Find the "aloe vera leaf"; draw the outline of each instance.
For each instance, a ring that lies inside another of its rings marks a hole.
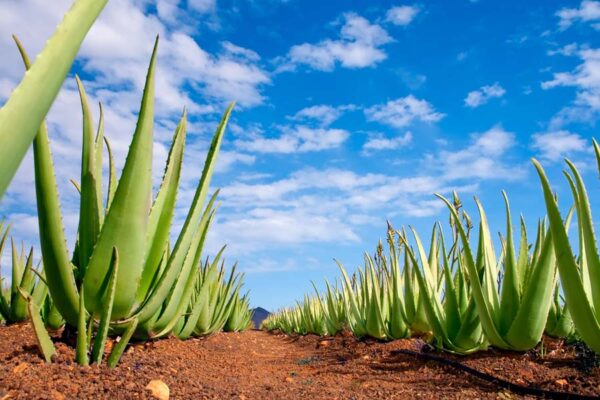
[[[105,213],[103,210],[103,158],[104,134],[104,113],[102,104],[99,102],[99,120],[94,147],[94,159],[95,163],[94,170],[94,176],[96,184],[97,206],[98,212],[99,226],[102,226]]]
[[[95,325],[95,323],[94,318],[90,317],[87,322],[86,335],[85,340],[86,338],[86,346],[88,350],[91,349],[92,345],[92,340],[93,332]]]
[[[456,224],[462,242],[465,255],[465,262],[470,279],[472,291],[477,307],[482,327],[488,339],[492,344],[501,348],[510,348],[509,344],[505,341],[499,333],[494,322],[491,305],[488,298],[485,295],[480,281],[478,272],[476,268],[470,244],[467,235],[461,223]],[[450,202],[443,196],[436,194],[447,206],[456,221],[459,221],[458,214]]]
[[[46,283],[40,278],[38,278],[37,282],[31,293],[32,298],[35,304],[36,304],[41,307],[44,303],[47,297],[48,293],[48,289]]]
[[[47,327],[52,330],[57,330],[64,326],[65,322],[62,316],[56,307],[55,303],[52,300],[48,313],[46,314],[46,318],[45,322]]]
[[[583,286],[586,294],[594,307],[593,298],[593,292],[590,272],[584,235],[583,224],[578,222],[577,229],[579,248],[579,271]],[[580,195],[573,177],[565,172],[564,175],[566,178],[574,199],[574,206],[579,218],[579,214],[578,207],[580,206],[579,199]],[[568,227],[565,225],[565,231],[568,232]]]
[[[83,85],[80,79],[76,75],[76,80],[79,92],[83,117],[83,129],[80,191],[80,205],[78,235],[78,250],[80,274],[84,277],[87,266],[95,245],[100,229],[99,211],[98,206],[97,179],[96,175],[97,166],[95,160],[95,145],[93,127],[93,119],[88,102],[86,93]]]
[[[117,365],[121,358],[127,345],[131,339],[137,327],[138,323],[137,318],[133,318],[129,323],[123,334],[120,338],[119,342],[115,344],[108,358],[107,362],[108,368],[113,368]]]
[[[517,259],[517,265],[516,267],[519,285],[519,292],[522,293],[528,272],[527,270],[529,258],[529,245],[527,239],[527,232],[524,219],[521,215],[520,222],[520,231],[521,233],[520,238],[519,251]]]
[[[206,304],[208,295],[208,288],[204,286],[200,288],[200,292],[196,294],[196,297],[191,307],[191,311],[186,320],[178,335],[179,339],[186,339],[192,334],[195,327],[198,321],[202,308],[203,304]],[[197,277],[196,284],[200,278],[200,273],[196,272]]]
[[[21,291],[22,296],[27,300],[27,308],[30,319],[35,335],[38,348],[44,357],[46,363],[51,363],[52,357],[56,352],[55,348],[49,334],[44,325],[44,323],[41,317],[39,306],[34,303],[29,295]]]
[[[4,105],[0,110],[0,172],[0,198],[2,197],[19,166],[59,91],[83,40],[88,31],[106,4],[108,0],[77,0],[73,5],[57,28],[36,60]]]
[[[169,238],[169,232],[174,213],[177,194],[182,164],[186,133],[186,114],[185,111],[175,131],[168,157],[165,170],[160,188],[151,210],[148,225],[148,239],[149,249],[146,258],[144,269],[136,297],[137,302],[141,303],[146,297],[153,278],[159,265]]]
[[[483,271],[485,276],[483,283],[492,313],[492,317],[497,327],[499,325],[500,307],[500,302],[498,294],[497,285],[498,269],[496,263],[496,257],[490,233],[490,230],[486,214],[482,205],[478,199],[475,200],[480,217],[480,227],[479,232],[482,246],[478,250],[478,252],[483,251],[482,258],[484,265]]]
[[[35,282],[35,275],[32,270],[33,256],[33,247],[32,247],[27,258],[25,268],[18,288],[31,295],[32,288]],[[26,299],[17,292],[15,292],[11,300],[12,317],[13,321],[21,321],[27,319],[27,304]]]
[[[578,225],[581,230],[591,287],[592,300],[595,310],[600,313],[600,257],[597,246],[596,238],[594,232],[594,225],[588,195],[582,178],[579,172],[575,166],[571,161],[567,160],[566,161],[575,179],[578,194],[576,207],[578,218]]]
[[[449,265],[446,260],[443,267],[444,281],[444,292],[445,294],[443,306],[445,318],[445,326],[449,338],[454,339],[457,335],[460,329],[461,323],[461,317],[456,288],[453,281]]]
[[[104,353],[104,348],[110,325],[110,318],[112,311],[116,288],[116,284],[119,266],[119,259],[118,250],[114,247],[111,259],[110,274],[110,278],[106,292],[104,295],[104,306],[101,314],[100,315],[99,325],[96,334],[92,351],[91,360],[93,363],[100,364]]]
[[[80,291],[79,312],[78,316],[76,349],[75,360],[79,365],[85,366],[89,365],[88,348],[88,339],[86,325],[85,295],[85,289],[82,284]]]
[[[430,257],[427,256],[425,251],[421,240],[419,236],[416,232],[413,227],[409,227],[413,233],[417,247],[421,262],[423,272],[427,280],[429,285],[431,285],[432,289],[437,291],[437,275],[434,271],[434,269],[437,273],[437,266],[431,266],[430,263],[431,255],[433,250],[430,249]],[[432,235],[432,246],[434,240],[433,233]]]
[[[109,164],[109,177],[108,188],[105,211],[108,212],[110,206],[114,197],[115,192],[117,187],[116,168],[114,162],[112,151],[109,141],[105,136],[104,141],[107,149]]]
[[[222,140],[228,120],[234,105],[233,102],[227,109],[223,116],[214,136],[205,161],[203,171],[198,185],[189,211],[168,263],[167,269],[173,271],[172,265],[178,266],[182,265],[189,249],[194,235],[194,230],[202,216],[202,208],[208,192],[211,179]],[[151,316],[167,295],[170,288],[178,275],[178,270],[173,273],[168,275],[161,279],[160,287],[158,291],[160,295],[146,312]],[[140,316],[140,320],[144,321],[146,314],[144,318]]]
[[[542,252],[537,264],[533,266],[533,270],[529,283],[524,290],[523,296],[521,304],[510,329],[505,337],[514,349],[523,351],[528,350],[535,346],[540,340],[544,330],[548,313],[552,300],[552,293],[556,283],[556,260],[552,243],[551,235],[546,235],[542,248]]]
[[[438,233],[437,229],[437,225],[434,224],[431,235],[430,241],[430,245],[428,258],[428,262],[432,277],[434,278],[435,288],[439,288],[441,283],[442,276],[439,274],[438,251],[438,239],[437,235]]]
[[[592,139],[594,150],[596,156],[598,171],[600,174],[600,147],[598,143],[595,139]]]
[[[14,300],[16,295],[18,295],[18,289],[20,285],[23,274],[24,268],[14,241],[15,240],[11,237],[12,264],[11,271],[12,276],[11,283],[11,302]]]
[[[3,320],[7,321],[7,322],[11,320],[11,316],[10,301],[7,297],[7,293],[5,291],[1,290],[0,291],[0,316],[1,316]],[[0,281],[0,286],[3,282],[3,279],[1,280]]]
[[[154,112],[154,80],[158,41],[157,37],[154,47],[148,71],[136,129],[115,195],[108,212],[88,265],[84,280],[86,291],[86,305],[93,314],[100,313],[102,306],[102,295],[100,291],[107,275],[111,255],[114,247],[118,248],[120,256],[120,263],[123,267],[119,269],[116,291],[111,319],[116,320],[128,316],[135,302],[136,293],[143,269],[146,246],[146,231],[148,219],[148,201],[151,195],[152,187],[153,118]]]
[[[34,141],[34,165],[40,244],[48,288],[54,299],[56,306],[67,321],[75,326],[77,322],[78,308],[78,293],[72,266],[68,258],[57,189],[46,124],[42,121]],[[26,68],[30,68],[30,61],[22,45],[16,36],[13,36]]]
[[[403,272],[404,294],[405,302],[404,306],[407,321],[410,325],[414,319],[416,311],[415,302],[416,298],[416,294],[413,288],[413,282],[411,274],[411,270],[409,262],[408,250],[408,246],[406,244],[404,247],[404,261]],[[404,236],[400,236],[401,238]]]
[[[542,167],[537,160],[532,159],[541,181],[550,225],[551,235],[557,259],[558,268],[567,304],[576,329],[586,343],[596,352],[600,352],[600,324],[588,297],[585,292],[572,249],[569,243],[569,239],[563,223],[557,203],[552,193],[549,182]]]
[[[505,192],[502,191],[506,210],[506,231],[504,265],[501,293],[499,315],[499,331],[504,336],[509,330],[519,310],[520,300],[521,302],[517,266],[517,262],[513,237],[513,229],[510,208],[508,198]]]

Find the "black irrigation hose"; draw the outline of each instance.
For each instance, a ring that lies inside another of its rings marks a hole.
[[[517,384],[489,374],[477,370],[457,361],[452,360],[431,354],[403,349],[392,350],[390,354],[399,354],[413,356],[419,359],[429,361],[434,361],[446,366],[450,366],[454,368],[467,373],[475,377],[493,384],[497,386],[511,391],[514,393],[522,395],[532,395],[552,399],[577,400],[598,399],[598,396],[589,396],[575,393],[540,389]]]

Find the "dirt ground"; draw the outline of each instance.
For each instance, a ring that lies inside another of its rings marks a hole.
[[[222,333],[206,338],[181,341],[170,339],[131,346],[116,369],[110,370],[103,366],[80,367],[73,362],[74,350],[65,344],[57,343],[58,354],[54,363],[46,365],[38,353],[30,326],[26,324],[0,327],[0,399],[133,399],[152,398],[152,394],[146,387],[151,380],[161,380],[168,386],[173,399],[335,399],[494,398],[509,399],[521,397],[450,367],[433,362],[422,361],[410,356],[393,354],[393,350],[402,349],[419,350],[423,343],[414,339],[383,343],[357,340],[351,337],[324,339],[313,336],[294,337],[257,331],[241,333]],[[473,368],[522,385],[557,391],[575,392],[589,396],[600,396],[600,372],[597,367],[590,372],[581,372],[572,350],[555,341],[546,344],[546,353],[543,358],[533,353],[523,354],[490,351],[466,358],[443,356],[458,360]]]

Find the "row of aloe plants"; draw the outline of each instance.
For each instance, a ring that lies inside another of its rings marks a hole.
[[[450,240],[446,239],[441,223],[434,224],[427,249],[419,235],[413,228],[396,230],[389,226],[387,236],[387,254],[380,242],[373,257],[366,253],[364,267],[360,268],[350,277],[340,263],[341,278],[333,285],[327,282],[323,292],[317,291],[296,306],[280,311],[264,322],[263,328],[290,333],[332,335],[347,328],[357,336],[388,340],[420,335],[430,336],[434,345],[440,349],[460,354],[469,354],[492,346],[508,350],[525,351],[537,346],[544,333],[557,337],[578,336],[596,352],[600,352],[600,265],[589,199],[581,175],[573,163],[567,160],[569,170],[565,172],[575,204],[563,218],[543,168],[533,160],[542,184],[548,216],[537,223],[537,230],[533,236],[527,231],[525,221],[521,218],[517,242],[508,200],[504,193],[506,224],[504,234],[500,235],[500,249],[495,247],[483,206],[475,199],[479,217],[477,227],[463,208],[457,195],[451,200],[438,196],[448,207]],[[573,217],[577,218],[577,252],[573,248],[568,233]],[[600,153],[598,144],[593,140],[594,149],[600,173]]]
[[[222,329],[243,330],[249,326],[250,314],[247,297],[240,294],[243,276],[233,267],[228,276],[222,256],[224,247],[213,260],[201,261],[204,244],[216,211],[217,192],[209,197],[209,188],[217,157],[233,104],[226,111],[212,140],[200,179],[184,223],[173,245],[170,237],[183,161],[187,120],[185,109],[174,133],[162,181],[156,197],[152,196],[153,125],[154,119],[154,87],[158,38],[155,44],[147,74],[135,132],[119,180],[109,142],[104,135],[104,121],[101,107],[99,123],[96,127],[83,83],[76,77],[83,117],[83,136],[80,180],[76,184],[80,197],[79,220],[76,243],[70,252],[67,248],[48,133],[44,119],[66,76],[84,37],[108,0],[76,0],[33,65],[19,40],[15,39],[27,71],[23,79],[0,110],[0,197],[4,193],[26,151],[32,143],[42,265],[36,280],[31,257],[16,257],[18,266],[26,262],[27,267],[13,269],[10,296],[1,296],[5,300],[10,297],[9,318],[23,319],[23,310],[27,309],[46,360],[50,361],[55,350],[47,331],[46,292],[51,296],[50,308],[65,321],[67,329],[77,330],[76,361],[82,364],[102,362],[107,336],[121,336],[108,358],[108,366],[116,365],[131,338],[145,340],[174,335],[181,338],[212,333]],[[104,148],[108,157],[108,179],[103,178]]]

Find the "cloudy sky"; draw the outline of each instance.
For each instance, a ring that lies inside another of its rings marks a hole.
[[[335,257],[351,268],[361,263],[361,252],[371,250],[386,231],[386,220],[427,232],[436,220],[447,221],[447,214],[433,193],[459,192],[469,211],[473,211],[473,195],[482,199],[494,231],[503,230],[502,188],[508,191],[514,216],[523,213],[531,227],[544,213],[539,183],[529,160],[534,156],[542,161],[565,207],[570,197],[561,174],[563,157],[573,158],[585,173],[593,201],[600,195],[590,146],[600,115],[600,1],[538,1],[516,2],[473,0],[404,2],[394,1],[366,2],[295,0],[111,0],[86,39],[72,72],[81,75],[92,101],[104,103],[107,134],[122,165],[134,127],[146,69],[155,35],[160,34],[154,176],[160,180],[171,134],[184,106],[188,106],[190,122],[186,157],[175,225],[180,226],[200,174],[207,144],[228,101],[238,101],[222,150],[213,186],[222,188],[221,205],[208,247],[209,254],[227,242],[229,262],[238,260],[255,304],[271,309],[292,303],[311,288],[310,281],[336,276]],[[69,5],[71,0],[0,0],[0,104],[6,100],[24,72],[10,36],[16,32],[32,55],[38,53]],[[73,74],[67,80],[48,118],[66,228],[71,248],[78,217],[78,198],[69,180],[80,175],[81,117]],[[27,157],[0,206],[0,212],[13,222],[13,236],[35,246],[37,229],[31,157]]]

